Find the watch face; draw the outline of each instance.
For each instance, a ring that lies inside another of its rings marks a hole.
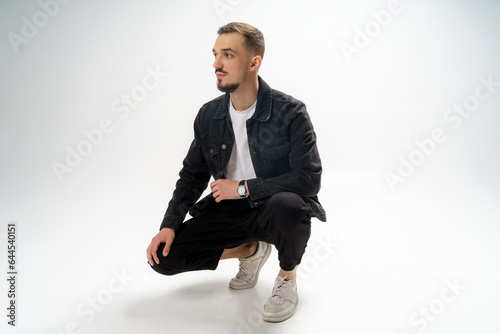
[[[245,187],[243,186],[239,186],[237,190],[239,195],[242,196],[244,196],[246,191]]]

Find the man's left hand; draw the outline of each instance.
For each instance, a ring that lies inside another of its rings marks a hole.
[[[237,194],[237,189],[239,185],[239,181],[223,179],[218,179],[210,184],[211,190],[215,199],[217,203],[221,202],[223,200],[236,199],[241,197]]]

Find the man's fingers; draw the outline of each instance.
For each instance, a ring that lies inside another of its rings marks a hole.
[[[213,197],[214,197],[216,202],[218,203],[222,200],[221,196],[221,192],[222,191],[218,190],[214,192],[213,193]]]
[[[151,244],[153,245],[152,250],[152,255],[157,265],[158,263],[159,265],[159,259],[157,254],[158,250],[158,247],[160,243],[161,242],[155,241]]]
[[[153,264],[151,253],[151,244],[150,244],[147,249],[147,258],[150,265],[152,266]]]
[[[158,244],[153,240],[147,250],[147,255],[148,261],[152,267],[154,265],[153,260],[153,258],[157,265],[158,263],[159,265],[159,260],[157,254]]]
[[[166,245],[168,244],[166,243],[164,248],[163,251],[162,255],[165,257],[167,256],[170,250],[170,245]]]
[[[170,249],[174,239],[174,235],[171,235],[167,237],[165,241],[165,245],[162,253],[165,258],[169,253],[170,251]]]
[[[164,242],[165,246],[162,252],[162,256],[166,257],[170,250],[171,245],[175,237],[175,231],[168,228],[164,228],[153,238],[147,250],[147,256],[149,264],[153,267],[154,263],[159,264],[160,260],[157,253],[160,245]]]
[[[158,263],[159,265],[159,258],[158,258],[156,250],[153,252],[153,257],[157,265]]]

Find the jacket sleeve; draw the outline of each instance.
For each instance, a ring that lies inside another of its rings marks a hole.
[[[304,103],[299,101],[289,112],[290,121],[288,130],[290,142],[289,162],[290,172],[278,176],[265,179],[258,177],[247,181],[251,201],[256,201],[273,195],[279,192],[292,192],[304,197],[312,197],[317,195],[320,189],[322,168],[320,157],[316,144],[316,135],[314,131],[312,123],[308,114]]]
[[[183,222],[187,213],[200,197],[203,192],[206,188],[210,179],[210,175],[201,146],[200,133],[200,113],[198,113],[194,125],[194,138],[191,144],[186,157],[183,161],[183,166],[179,174],[179,178],[175,187],[172,198],[169,203],[164,217],[159,229],[167,227],[177,230]]]

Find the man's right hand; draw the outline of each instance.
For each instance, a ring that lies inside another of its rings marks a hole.
[[[157,253],[158,248],[161,243],[166,243],[162,254],[165,258],[167,256],[170,250],[171,245],[175,237],[175,230],[168,228],[163,228],[152,240],[147,250],[147,256],[149,264],[152,266],[154,265],[153,260],[159,265],[159,259]]]

